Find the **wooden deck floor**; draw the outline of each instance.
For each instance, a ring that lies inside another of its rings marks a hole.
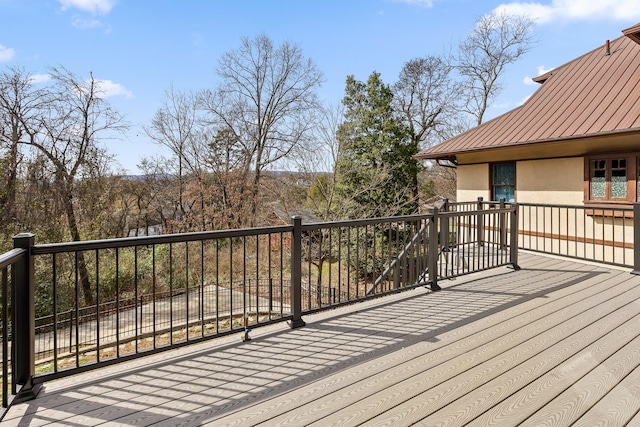
[[[372,425],[477,426],[611,426],[640,425],[640,277],[623,270],[530,254],[521,254],[519,271],[501,268],[440,283],[444,290],[434,293],[422,289],[306,317],[307,327],[291,330],[283,323],[253,331],[251,341],[242,343],[239,336],[228,337],[45,384],[38,399],[12,407],[2,425],[125,426],[129,425],[294,426]]]

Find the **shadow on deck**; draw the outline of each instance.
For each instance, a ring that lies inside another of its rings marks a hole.
[[[7,426],[63,423],[67,425],[217,425],[361,425],[401,425],[417,423],[434,426],[439,417],[455,426],[471,421],[481,425],[513,425],[533,419],[596,368],[566,367],[573,358],[586,357],[584,351],[627,322],[635,322],[636,330],[640,331],[638,316],[631,313],[617,324],[599,327],[597,321],[619,315],[630,304],[640,305],[640,278],[622,270],[529,254],[521,254],[519,272],[505,267],[441,282],[442,291],[434,293],[422,288],[306,317],[307,327],[291,330],[281,323],[254,331],[249,342],[241,342],[240,334],[175,350],[45,384],[37,399],[13,406],[3,421]],[[547,375],[557,375],[556,369],[564,369],[563,386],[544,386],[534,399],[523,393]],[[599,400],[580,411],[573,407],[574,422],[585,418]],[[595,328],[576,346],[569,341],[591,327]],[[514,406],[519,401],[518,418],[503,418]],[[557,419],[549,425],[568,425]],[[541,368],[539,360],[548,360]]]

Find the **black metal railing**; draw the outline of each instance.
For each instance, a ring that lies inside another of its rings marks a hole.
[[[250,339],[250,328],[287,320],[292,328],[304,326],[302,315],[420,286],[439,290],[438,280],[506,264],[518,265],[514,240],[506,237],[518,226],[516,206],[497,206],[490,210],[485,209],[456,212],[444,205],[424,215],[304,224],[298,216],[285,226],[92,241],[36,245],[32,235],[17,235],[14,244],[16,249],[2,256],[3,407],[8,407],[14,395],[18,401],[33,398],[43,382],[164,350],[232,333],[241,333],[244,339]]]
[[[15,371],[10,344],[10,337],[12,334],[13,319],[10,313],[13,304],[11,291],[15,273],[15,271],[26,258],[24,249],[15,249],[7,253],[0,255],[0,271],[1,275],[0,292],[0,310],[1,326],[0,331],[2,338],[2,346],[1,350],[2,360],[2,406],[4,408],[8,407],[16,393],[16,382],[10,379],[9,373]]]
[[[1,279],[0,312],[1,321],[0,330],[2,334],[2,383],[0,387],[2,407],[0,411],[0,421],[4,415],[11,404],[31,399],[36,396],[41,386],[33,382],[34,372],[34,285],[34,270],[29,248],[33,247],[35,239],[32,234],[20,234],[14,238],[14,249],[0,256],[0,275]]]
[[[640,240],[636,233],[640,233],[640,227],[635,225],[635,221],[640,221],[640,203],[636,203],[631,207],[610,205],[606,206],[582,206],[555,204],[518,203],[518,248],[538,252],[589,261],[632,268],[636,271],[640,271],[640,250],[636,251],[634,242]],[[490,210],[500,205],[509,206],[503,201],[484,201],[481,197],[475,202],[453,203],[448,204],[450,209],[459,212],[483,210]],[[496,231],[492,226],[480,225],[487,232]]]
[[[601,207],[558,205],[520,204],[520,230],[519,247],[528,250],[627,267],[634,267],[634,219],[639,216],[634,214],[634,209],[629,207]]]

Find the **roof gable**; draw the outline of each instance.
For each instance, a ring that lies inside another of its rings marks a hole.
[[[445,158],[460,153],[531,143],[576,139],[584,137],[636,129],[640,132],[640,24],[625,31],[625,35],[611,42],[609,50],[604,45],[535,79],[541,86],[523,105],[481,125],[418,154],[418,158]]]
[[[632,40],[639,44],[640,44],[640,23],[634,26],[629,28],[622,31],[624,35],[628,37]]]

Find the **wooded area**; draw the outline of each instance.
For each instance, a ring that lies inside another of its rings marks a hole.
[[[0,74],[0,233],[3,251],[10,247],[13,235],[25,231],[35,233],[39,243],[245,227],[286,221],[290,214],[305,211],[310,217],[325,220],[414,213],[433,196],[455,196],[455,170],[449,165],[420,165],[412,158],[420,149],[465,130],[475,121],[480,124],[488,106],[500,90],[499,78],[509,64],[515,61],[532,46],[531,22],[523,17],[496,14],[478,20],[476,28],[460,43],[455,53],[407,60],[395,84],[385,84],[374,70],[366,82],[346,77],[345,96],[340,105],[323,105],[316,94],[324,75],[300,47],[288,41],[276,47],[267,35],[242,39],[239,47],[219,57],[216,87],[183,92],[169,87],[151,122],[143,126],[148,137],[171,153],[165,157],[151,155],[139,161],[140,176],[122,175],[105,142],[125,136],[130,123],[107,101],[99,82],[91,75],[82,77],[61,66],[51,67],[47,79],[38,79],[22,67],[6,67]]]

